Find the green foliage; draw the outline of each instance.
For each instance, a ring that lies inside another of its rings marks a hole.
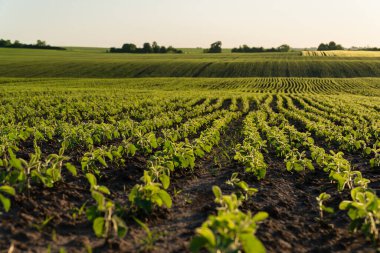
[[[41,233],[45,227],[49,224],[51,220],[53,220],[54,217],[49,217],[49,216],[45,218],[41,223],[37,224],[33,224],[34,229],[35,228]]]
[[[355,232],[359,230],[363,233],[369,238],[373,241],[378,241],[379,237],[380,211],[380,204],[379,200],[374,191],[360,187],[358,187],[351,190],[351,196],[352,200],[346,200],[341,202],[339,206],[340,210],[346,210],[350,219],[351,219],[350,229]]]
[[[239,179],[238,176],[239,174],[236,172],[232,174],[230,179],[225,183],[229,185],[230,185],[237,189],[236,195],[237,195],[239,199],[248,200],[249,198],[250,197],[258,191],[256,188],[249,187],[249,186],[246,182]]]
[[[341,45],[337,44],[333,41],[329,42],[331,43],[326,44],[322,43],[319,45],[317,50],[320,51],[338,50],[342,50],[344,49]]]
[[[228,54],[223,48],[222,53],[208,54],[199,53],[191,54],[132,54],[127,57],[123,54],[104,54],[107,49],[99,50],[84,50],[48,51],[17,49],[0,48],[2,57],[0,65],[0,77],[35,77],[40,78],[44,77],[73,78],[104,78],[161,77],[217,77],[222,78],[229,77],[233,78],[246,77],[307,77],[322,78],[380,77],[377,61],[368,57],[357,57],[355,61],[347,57],[341,58],[332,65],[330,57],[319,59],[315,57],[303,57],[300,52],[247,54]],[[270,82],[272,85],[271,89],[277,89],[276,82]],[[198,82],[201,80],[190,80],[190,82]],[[345,91],[343,86],[339,88]],[[345,80],[338,80],[339,83]]]
[[[75,220],[80,217],[84,214],[85,214],[86,210],[87,200],[86,202],[82,204],[79,208],[76,207],[71,210],[72,213],[71,214],[72,219]]]
[[[170,208],[173,204],[169,192],[176,196],[178,192],[173,184],[173,177],[188,176],[194,177],[204,175],[197,170],[208,166],[211,173],[220,171],[214,169],[216,163],[224,172],[225,168],[236,168],[228,183],[235,193],[225,198],[220,191],[215,190],[220,208],[206,223],[196,238],[204,248],[211,250],[226,248],[232,251],[251,250],[261,244],[255,237],[252,219],[256,216],[239,210],[239,204],[257,192],[245,178],[264,180],[268,167],[266,163],[277,166],[276,170],[286,167],[291,171],[309,172],[314,169],[324,170],[327,177],[338,186],[339,192],[356,187],[368,188],[370,182],[355,168],[357,155],[362,155],[374,169],[378,156],[378,146],[374,146],[380,135],[378,123],[379,102],[377,96],[379,80],[371,78],[361,79],[292,78],[182,79],[155,78],[127,79],[12,79],[0,78],[1,85],[0,110],[0,184],[17,190],[18,194],[30,194],[42,187],[66,187],[62,180],[73,180],[72,175],[81,177],[84,173],[91,186],[91,199],[85,204],[68,212],[75,219],[86,213],[96,235],[105,238],[123,236],[127,229],[121,218],[129,211],[150,214],[160,208]],[[116,202],[108,188],[98,184],[97,179],[107,181],[116,169],[127,178],[139,168],[144,168],[145,172],[141,182],[130,189],[127,184],[119,187],[129,199],[130,206],[122,206]],[[322,216],[329,212],[327,195],[319,195],[318,204]],[[1,210],[9,211],[12,194],[1,192]],[[218,56],[203,56],[211,59],[204,72],[226,56],[222,54]],[[147,231],[147,248],[151,248],[155,237]],[[188,205],[198,203],[186,193],[182,196]],[[174,69],[181,68],[182,54],[176,61]],[[285,160],[283,165],[273,162],[274,156]],[[250,68],[251,60],[245,59],[246,69]],[[342,152],[327,152],[330,147]],[[348,95],[358,92],[369,96]],[[354,157],[352,166],[347,157]],[[360,161],[360,169],[364,168],[365,162]]]
[[[109,159],[111,161],[113,160],[113,156],[111,152],[102,148],[98,148],[94,150],[95,151],[85,153],[82,158],[81,162],[82,168],[83,171],[88,172],[99,174],[101,166],[107,168],[108,166],[105,159]]]
[[[45,160],[42,160],[40,147],[37,144],[36,139],[34,142],[34,153],[29,154],[29,161],[16,156],[14,148],[8,148],[5,158],[1,161],[2,166],[6,167],[9,172],[5,177],[6,181],[13,185],[17,185],[20,190],[28,189],[29,190],[32,182],[40,183],[47,187],[53,187],[55,183],[62,180],[62,169],[66,168],[69,172],[75,176],[77,174],[76,169],[74,166],[67,162],[70,158],[64,155],[64,152],[66,147],[66,143],[62,143],[62,146],[58,154],[51,154],[46,157]]]
[[[343,191],[347,187],[352,190],[355,186],[361,186],[366,188],[369,182],[369,180],[363,177],[361,172],[352,170],[350,163],[345,159],[343,157],[343,152],[334,153],[332,150],[331,152],[332,155],[328,157],[328,161],[325,163],[326,165],[324,169],[326,172],[330,172],[330,178],[338,183],[338,191]]]
[[[137,139],[136,145],[137,143],[137,149],[142,150],[143,150],[147,153],[151,153],[153,150],[154,149],[158,147],[157,140],[154,133],[152,132],[147,133],[145,134],[143,133],[139,130],[138,130],[134,133]]]
[[[294,170],[298,172],[308,169],[312,171],[314,170],[314,167],[311,160],[307,159],[306,156],[305,152],[300,152],[297,150],[291,150],[286,156],[284,161],[285,161],[287,170],[290,171]]]
[[[110,48],[109,52],[112,53],[128,53],[141,54],[145,54],[150,53],[148,54],[156,53],[154,54],[161,53],[159,54],[170,53],[174,53],[178,54],[183,53],[183,51],[179,49],[174,48],[170,45],[167,49],[165,46],[159,46],[156,41],[151,44],[147,42],[145,43],[144,43],[142,48],[138,48],[135,44],[128,43],[122,44],[124,45],[120,48]]]
[[[187,141],[184,142],[178,142],[180,143],[172,142],[166,142],[164,146],[163,152],[159,152],[155,154],[158,155],[164,158],[163,164],[172,171],[175,168],[180,168],[187,169],[185,168],[193,169],[195,165],[195,154],[191,144]]]
[[[146,252],[152,251],[156,242],[159,239],[160,235],[161,234],[155,231],[151,231],[147,225],[140,220],[135,217],[133,217],[133,218],[139,226],[143,229],[146,234],[146,235],[142,240],[142,246],[141,251]]]
[[[275,52],[289,52],[290,50],[290,46],[286,44],[284,44],[276,48],[272,48],[266,49],[262,47],[250,47],[246,45],[240,46],[238,47],[240,48],[234,48],[230,51],[233,53],[256,53]]]
[[[216,41],[218,42],[215,42],[211,44],[209,49],[205,49],[204,52],[205,53],[221,53],[222,51],[222,42],[220,41]]]
[[[151,213],[154,206],[158,206],[159,207],[164,206],[171,209],[172,204],[172,200],[165,187],[163,186],[170,186],[167,182],[164,184],[152,181],[152,177],[150,176],[148,171],[144,171],[144,175],[142,178],[143,184],[139,184],[135,185],[128,196],[132,206],[137,210],[141,210],[148,214]]]
[[[245,165],[245,172],[250,173],[252,173],[258,178],[256,179],[260,180],[264,178],[266,174],[267,164],[265,163],[263,154],[256,148],[247,143],[245,143],[242,145],[238,144],[236,147],[236,152],[234,158],[236,160]]]
[[[380,166],[380,141],[377,141],[373,146],[372,148],[368,147],[364,148],[366,149],[364,150],[367,155],[373,155],[373,159],[372,157],[369,162],[371,168],[379,168]]]
[[[331,195],[324,192],[317,197],[316,198],[316,199],[318,203],[320,214],[320,218],[323,219],[323,214],[324,212],[329,213],[334,213],[334,209],[330,207],[325,206],[324,202],[328,201],[331,197]]]
[[[91,186],[90,188],[92,197],[95,201],[96,205],[91,207],[86,210],[86,214],[88,219],[93,222],[93,231],[97,237],[103,237],[108,238],[114,236],[122,238],[126,235],[128,228],[123,220],[117,215],[116,204],[110,199],[105,196],[110,195],[110,191],[107,187],[98,185],[96,177],[92,173],[87,173],[86,177]]]
[[[0,48],[15,48],[34,49],[41,49],[60,50],[66,50],[65,48],[47,45],[45,41],[39,40],[37,40],[36,44],[29,44],[21,43],[17,40],[13,41],[15,42],[13,43],[9,40],[0,39]]]
[[[11,201],[9,197],[6,196],[15,196],[16,193],[14,188],[10,186],[5,185],[1,185],[3,186],[0,186],[0,202],[1,202],[4,209],[7,213],[10,209],[11,205]]]
[[[196,236],[191,240],[190,250],[193,252],[198,252],[203,248],[210,252],[238,252],[242,250],[245,252],[265,252],[265,248],[255,235],[258,227],[258,223],[264,220],[268,217],[268,214],[264,212],[260,212],[253,216],[250,212],[244,213],[239,210],[239,207],[241,203],[235,194],[227,195],[223,195],[219,187],[215,186],[214,185],[213,190],[215,197],[215,202],[220,205],[217,215],[210,215],[205,223],[203,223],[201,227],[196,230]]]

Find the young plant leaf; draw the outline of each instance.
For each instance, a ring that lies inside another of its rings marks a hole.
[[[1,194],[0,195],[0,200],[3,206],[5,211],[7,212],[9,211],[11,206],[11,202],[10,199]]]
[[[97,185],[97,181],[95,176],[94,175],[90,173],[86,173],[86,177],[91,186],[93,186]]]
[[[172,200],[169,194],[164,190],[160,190],[158,193],[162,201],[167,208],[171,208],[172,204]]]
[[[15,196],[16,193],[14,188],[10,186],[6,186],[7,185],[3,186],[0,186],[0,192],[6,193],[12,196]]]
[[[265,253],[266,251],[263,245],[254,235],[250,234],[241,234],[239,237],[240,240],[245,253]]]
[[[93,229],[97,237],[103,237],[105,233],[105,221],[103,217],[99,217],[95,219],[93,223]]]
[[[75,166],[74,166],[70,163],[66,163],[65,166],[70,173],[74,176],[77,176],[77,171]]]

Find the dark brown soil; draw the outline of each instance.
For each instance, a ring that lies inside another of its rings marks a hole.
[[[349,219],[345,213],[339,210],[339,203],[344,199],[349,199],[349,195],[347,192],[341,195],[338,193],[334,184],[330,182],[326,173],[322,171],[310,172],[304,175],[300,174],[294,174],[284,171],[282,163],[275,160],[269,163],[271,168],[268,173],[266,179],[259,183],[254,184],[259,188],[259,192],[255,196],[252,203],[245,206],[245,208],[257,211],[263,210],[269,213],[270,218],[261,225],[257,235],[263,242],[269,252],[375,252],[375,250],[361,235],[349,233],[348,229]],[[334,208],[335,214],[325,214],[323,221],[319,217],[319,210],[317,205],[316,198],[321,192],[326,192],[332,195],[332,199],[327,202],[327,205]]]

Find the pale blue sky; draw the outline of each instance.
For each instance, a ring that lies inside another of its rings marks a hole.
[[[321,42],[333,40],[346,46],[380,46],[380,0],[321,0],[317,1],[305,0],[161,0],[0,0],[0,38],[15,39],[29,43],[42,39],[53,45],[101,46],[105,47],[120,46],[125,42],[131,42],[139,45],[146,41],[156,40],[159,44],[181,47],[205,47],[217,40],[222,40],[224,48],[244,44],[269,47],[287,43],[294,47],[303,47],[316,46]]]

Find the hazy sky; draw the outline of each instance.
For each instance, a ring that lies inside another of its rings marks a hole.
[[[15,40],[30,43],[40,39],[45,40],[52,45],[102,46],[103,47],[120,46],[125,42],[131,42],[139,45],[146,41],[151,42],[155,40],[160,44],[178,47],[205,47],[217,40],[221,40],[224,47],[232,47],[244,44],[269,47],[287,43],[294,47],[303,47],[316,46],[321,42],[333,40],[346,46],[380,46],[380,0],[236,0],[46,0],[0,0],[0,38]]]

